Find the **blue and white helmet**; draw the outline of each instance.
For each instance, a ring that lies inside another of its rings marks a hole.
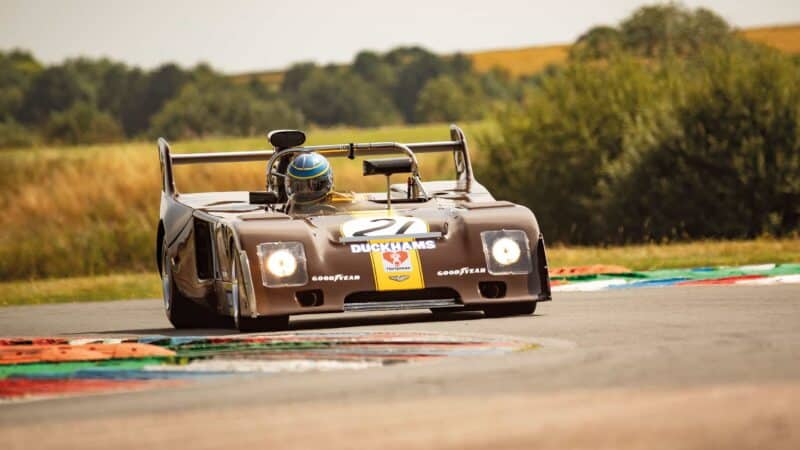
[[[325,157],[316,153],[302,153],[295,157],[287,169],[286,184],[287,192],[296,203],[311,203],[320,201],[326,197],[329,192],[333,189],[333,173],[331,165]]]

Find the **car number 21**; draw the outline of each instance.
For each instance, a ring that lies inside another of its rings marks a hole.
[[[342,237],[353,237],[374,236],[378,237],[389,236],[400,236],[428,232],[428,225],[420,219],[412,217],[403,217],[397,216],[392,217],[358,218],[347,222],[342,225]]]

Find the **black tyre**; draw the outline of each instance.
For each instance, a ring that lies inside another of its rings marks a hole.
[[[529,315],[534,313],[536,309],[536,302],[522,302],[518,303],[511,303],[492,305],[484,307],[483,310],[485,316],[494,318],[499,317],[504,317],[522,315]]]
[[[175,287],[172,272],[172,265],[167,253],[166,242],[163,242],[161,250],[161,267],[162,291],[166,315],[171,324],[177,329],[214,327],[218,322],[218,318],[211,312],[201,306],[182,296]]]

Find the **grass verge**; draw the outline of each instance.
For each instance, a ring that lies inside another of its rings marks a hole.
[[[122,299],[149,298],[161,298],[160,279],[156,273],[131,273],[86,277],[64,278],[6,282],[0,283],[0,306],[25,305],[52,303],[103,301]]]
[[[750,241],[703,241],[675,244],[649,244],[602,248],[598,247],[573,247],[555,246],[548,250],[550,267],[558,267],[597,264],[609,264],[620,265],[636,270],[767,263],[800,262],[800,239],[761,239]],[[129,273],[88,277],[6,282],[0,283],[0,306],[40,304],[45,303],[78,302],[148,298],[161,298],[159,276],[154,273]]]
[[[777,263],[800,262],[800,238],[786,239],[761,238],[754,240],[722,241],[698,241],[687,243],[649,244],[606,247],[570,247],[556,246],[548,249],[549,264],[551,268],[595,264],[620,265],[636,271],[676,268],[687,268],[708,266],[739,265],[763,263]]]

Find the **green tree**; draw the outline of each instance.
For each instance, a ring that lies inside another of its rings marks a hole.
[[[512,78],[508,70],[500,67],[495,66],[485,73],[480,74],[480,80],[481,88],[487,100],[500,101],[508,101],[521,100],[522,90],[523,84]]]
[[[62,66],[52,66],[41,71],[34,77],[29,88],[26,92],[20,114],[24,122],[34,124],[40,124],[47,120],[52,112],[63,111],[79,102],[94,103],[94,92],[90,83],[79,75],[73,68]]]
[[[139,112],[137,119],[132,131],[134,133],[146,130],[149,126],[151,117],[157,113],[169,100],[178,95],[183,86],[191,80],[191,75],[187,73],[175,64],[164,64],[146,76],[142,94]]]
[[[147,74],[140,69],[134,68],[126,74],[126,88],[122,95],[120,102],[119,120],[127,136],[131,137],[139,134],[146,129],[150,120],[150,117],[145,109],[145,102],[143,98],[145,94],[147,83]]]
[[[41,65],[33,57],[30,53],[18,50],[14,50],[9,52],[0,52],[0,120],[10,120],[18,116],[24,101],[25,93],[29,86],[32,79],[41,69]]]
[[[579,37],[575,43],[570,48],[570,59],[584,60],[603,59],[609,58],[622,50],[622,37],[620,32],[617,28],[606,26],[595,26]]]
[[[449,72],[456,77],[468,76],[474,73],[473,63],[470,57],[460,52],[459,51],[446,60],[449,65]]]
[[[595,243],[603,240],[606,227],[604,217],[596,206],[602,199],[598,188],[606,174],[606,168],[624,153],[628,132],[652,120],[651,111],[670,107],[664,100],[673,93],[669,92],[670,77],[631,57],[620,56],[606,65],[574,63],[541,80],[539,86],[529,93],[522,105],[508,107],[496,116],[499,131],[494,135],[482,137],[480,144],[484,158],[477,168],[480,176],[497,196],[531,206],[551,239],[576,243]]]
[[[29,129],[13,120],[13,119],[7,116],[5,120],[0,121],[0,148],[13,148],[30,147],[36,143],[36,138],[32,132]]]
[[[389,99],[377,89],[358,76],[346,70],[338,70],[333,72],[329,70],[316,70],[300,86],[297,96],[297,102],[303,112],[310,121],[322,125],[347,124],[362,126],[372,126],[396,122],[400,119],[396,110]]]
[[[693,11],[676,3],[670,3],[643,7],[634,12],[631,16],[620,24],[621,38],[625,49],[639,55],[647,57],[661,57],[669,55],[687,55],[695,53],[706,45],[718,45],[733,38],[729,25],[720,17],[707,9],[699,8]]]
[[[362,51],[357,54],[352,65],[352,71],[364,80],[379,89],[386,90],[387,92],[392,90],[396,82],[396,75],[391,65],[382,58],[379,54],[369,51]]]
[[[302,62],[294,64],[287,69],[284,73],[281,85],[281,91],[287,94],[293,95],[297,93],[302,83],[314,72],[318,70],[318,66],[312,62]]]
[[[63,66],[77,74],[87,84],[91,87],[95,104],[99,110],[107,112],[123,123],[123,114],[126,102],[130,101],[129,97],[137,94],[136,101],[142,101],[141,92],[136,92],[136,83],[139,75],[138,71],[130,69],[124,64],[115,62],[105,58],[100,59],[76,58],[65,61]]]
[[[789,58],[772,50],[753,48],[721,49],[707,51],[685,79],[687,93],[679,98],[674,115],[664,116],[652,127],[639,133],[631,143],[631,150],[611,171],[603,205],[607,218],[628,236],[638,238],[752,238],[764,233],[780,235],[797,231],[800,227],[800,74]]]
[[[736,40],[721,40],[715,45],[703,43],[703,50],[679,59],[668,52],[655,60],[620,52],[601,64],[575,60],[552,73],[540,77],[519,105],[510,105],[496,116],[499,133],[481,138],[483,156],[476,170],[498,196],[532,206],[546,233],[552,240],[585,244],[695,238],[745,238],[767,233],[778,235],[797,232],[800,223],[800,73],[793,59],[769,48]]]
[[[397,74],[397,81],[393,90],[394,103],[402,114],[407,122],[419,122],[415,116],[417,99],[421,90],[429,80],[447,72],[447,65],[440,57],[419,47],[396,48],[386,55],[386,60],[396,68]]]
[[[298,128],[303,126],[303,116],[282,100],[265,101],[255,98],[246,86],[236,86],[223,81],[207,81],[186,85],[179,95],[168,102],[162,110],[153,119],[150,134],[154,136],[163,136],[173,139],[191,138],[218,135],[250,136],[265,133],[268,129]]]
[[[482,90],[478,80],[473,77],[458,82],[451,76],[444,75],[428,81],[418,96],[415,117],[421,121],[435,122],[465,120],[474,120],[482,117],[487,111],[487,104],[484,99]]]
[[[77,102],[64,111],[57,111],[52,113],[45,127],[45,137],[51,143],[75,145],[119,141],[123,136],[122,128],[109,114],[98,111],[93,105],[83,102]]]

